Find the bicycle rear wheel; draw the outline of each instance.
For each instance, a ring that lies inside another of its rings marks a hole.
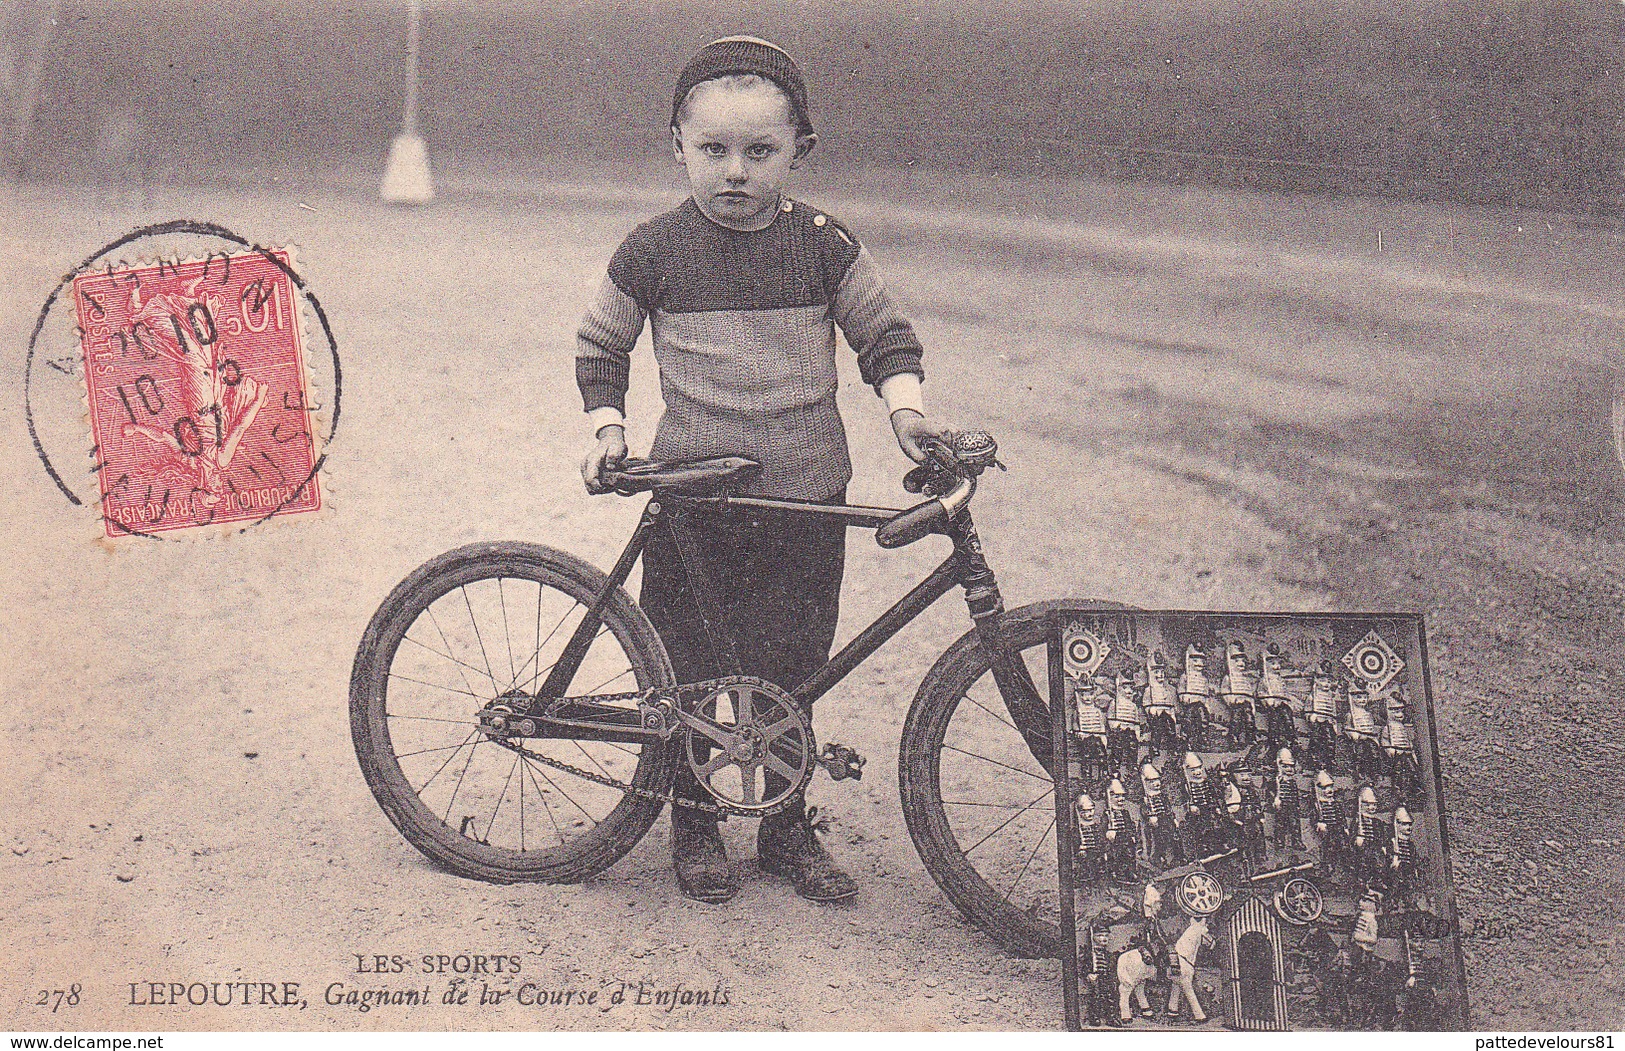
[[[958,639],[935,663],[922,682],[905,721],[899,760],[900,791],[907,828],[929,873],[960,911],[1015,956],[1052,957],[1061,954],[1053,779],[1037,761],[1003,701],[982,644],[973,630]],[[1027,605],[1004,614],[1007,644],[1020,653],[1047,711],[1048,699],[1046,641],[1047,615],[1055,608],[1123,608],[1112,603],[1053,602]],[[1040,735],[1051,736],[1047,722]]]
[[[493,699],[537,690],[608,578],[595,568],[567,553],[528,543],[490,543],[462,547],[423,564],[396,587],[369,623],[354,663],[349,694],[353,742],[366,781],[386,815],[413,846],[454,873],[491,882],[584,880],[613,864],[639,841],[659,815],[679,757],[666,745],[560,739],[494,739],[476,727],[476,714]],[[565,695],[633,692],[674,683],[669,660],[655,630],[623,590],[615,589],[601,614],[601,626]]]

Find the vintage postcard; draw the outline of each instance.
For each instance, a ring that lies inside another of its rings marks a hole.
[[[1622,654],[1625,288],[1625,5],[1554,0],[1219,0],[1174,4],[438,0],[228,4],[19,0],[0,9],[4,461],[0,771],[0,1027],[17,1033],[616,1030],[1595,1030],[1625,1026]]]

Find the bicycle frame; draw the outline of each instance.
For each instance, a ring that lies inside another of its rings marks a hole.
[[[1041,766],[1053,774],[1048,708],[1035,686],[1024,662],[1005,645],[1002,634],[1003,602],[967,507],[949,522],[946,533],[955,547],[946,559],[829,659],[819,670],[791,692],[803,706],[810,706],[926,609],[957,586],[962,586],[979,639],[989,652],[994,676],[1011,718]],[[656,492],[647,503],[635,531],[609,573],[605,587],[589,607],[537,694],[544,699],[561,698],[600,629],[600,615],[610,596],[624,584],[661,521],[670,519],[707,634],[727,673],[738,674],[739,665],[715,602],[715,591],[700,562],[686,551],[681,516],[700,508],[735,513],[763,510],[838,519],[849,527],[877,529],[901,513],[902,509],[816,503],[767,497],[693,496]],[[571,719],[571,737],[591,740],[595,735],[591,727]],[[630,727],[604,728],[603,739],[622,739]]]

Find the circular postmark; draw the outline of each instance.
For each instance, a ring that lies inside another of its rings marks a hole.
[[[292,247],[263,247],[217,224],[187,219],[141,227],[98,249],[61,279],[42,305],[30,335],[25,366],[25,414],[29,435],[46,474],[71,505],[97,509],[105,537],[163,539],[244,531],[269,519],[319,511],[323,503],[321,472],[340,417],[342,370],[332,326],[317,296],[296,269]]]

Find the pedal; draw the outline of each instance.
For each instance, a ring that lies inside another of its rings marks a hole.
[[[849,778],[861,781],[863,768],[868,761],[853,749],[837,743],[831,742],[824,745],[817,759],[818,764],[837,782]]]

